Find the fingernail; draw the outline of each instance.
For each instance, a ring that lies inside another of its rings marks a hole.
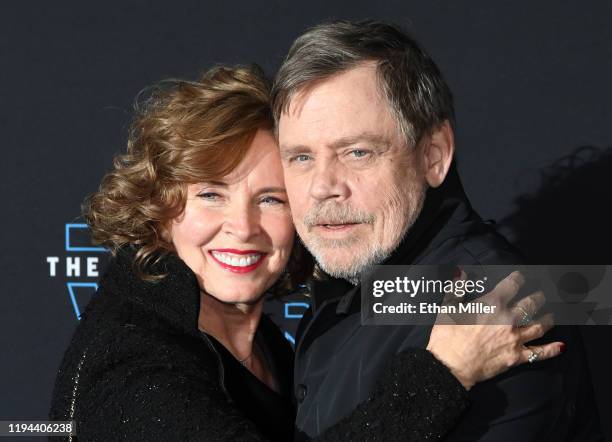
[[[561,354],[565,352],[566,348],[566,347],[565,343],[561,343],[560,346],[560,352]]]

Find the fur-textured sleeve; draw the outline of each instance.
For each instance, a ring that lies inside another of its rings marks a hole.
[[[121,387],[110,393],[91,398],[81,410],[77,425],[78,441],[86,440],[167,441],[177,440],[186,441],[261,441],[266,440],[258,431],[253,423],[233,406],[221,392],[202,384],[201,379],[195,379],[163,364],[149,363],[145,365],[124,365],[123,370],[127,375],[122,374],[113,381]],[[111,381],[115,375],[110,374]]]
[[[197,339],[176,341],[172,335],[158,332],[153,328],[144,328],[127,324],[121,328],[101,327],[97,335],[87,334],[89,339],[84,345],[77,345],[78,352],[69,350],[60,371],[51,418],[68,420],[71,412],[76,423],[76,441],[261,441],[268,440],[259,433],[254,423],[232,404],[220,385],[217,361],[206,349],[206,343]],[[196,356],[203,353],[210,354],[207,358]],[[189,347],[203,351],[189,351]]]

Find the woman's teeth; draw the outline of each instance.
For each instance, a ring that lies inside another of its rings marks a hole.
[[[224,253],[218,252],[213,251],[212,254],[216,259],[225,264],[237,267],[244,267],[249,266],[254,264],[262,258],[262,254],[238,255],[228,253]]]

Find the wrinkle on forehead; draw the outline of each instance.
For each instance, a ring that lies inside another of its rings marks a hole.
[[[338,96],[335,94],[330,94],[330,88],[334,89],[334,93],[338,89],[340,84],[350,92],[357,90],[368,93],[367,102],[386,103],[386,99],[379,85],[377,70],[377,63],[373,61],[366,61],[321,79],[312,81],[296,91],[290,98],[286,112],[281,113],[293,118],[300,118],[305,105],[312,99],[317,98],[321,95],[328,96]],[[349,77],[350,83],[339,81],[340,77]],[[327,102],[327,98],[320,100],[323,104]],[[366,74],[371,73],[371,76]]]
[[[394,141],[401,132],[379,85],[376,70],[376,63],[369,62],[311,84],[295,93],[290,102],[287,112],[282,114],[278,125],[284,149],[297,145],[302,145],[310,138],[325,134],[337,139],[354,137],[363,132],[376,133]],[[291,139],[295,128],[307,139]],[[334,141],[328,138],[327,141]]]

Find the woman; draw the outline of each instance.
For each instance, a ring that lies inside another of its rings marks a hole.
[[[268,99],[269,85],[257,69],[215,67],[196,82],[173,81],[155,90],[135,119],[129,137],[127,153],[116,158],[113,170],[103,179],[100,189],[87,200],[86,216],[96,242],[109,248],[114,256],[100,282],[100,290],[87,307],[60,368],[53,396],[50,419],[75,420],[78,440],[291,440],[293,436],[292,349],[262,310],[264,295],[292,288],[312,273],[312,262],[296,240],[286,196]],[[429,349],[404,353],[396,363],[413,363],[421,376],[391,392],[384,386],[354,413],[320,438],[334,440],[351,430],[351,417],[360,422],[381,402],[411,400],[415,390],[428,393],[418,399],[419,413],[400,417],[409,423],[424,413],[428,416],[427,434],[443,434],[454,425],[467,403],[465,389],[508,368],[501,345],[482,346],[494,336],[483,328],[464,333],[448,333],[448,327],[434,327]],[[457,355],[453,349],[460,340],[467,347],[482,349],[478,354]],[[554,355],[552,347],[542,348],[541,359]]]

